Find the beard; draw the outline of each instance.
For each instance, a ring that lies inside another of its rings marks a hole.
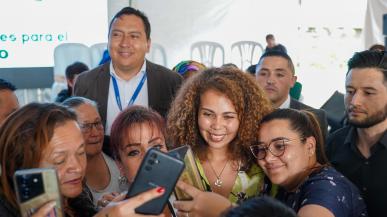
[[[386,119],[387,115],[387,105],[386,105],[383,107],[385,108],[378,111],[377,111],[373,114],[362,120],[350,119],[349,115],[348,114],[348,110],[347,108],[346,113],[347,119],[349,124],[353,125],[354,127],[361,128],[369,128],[382,122]]]

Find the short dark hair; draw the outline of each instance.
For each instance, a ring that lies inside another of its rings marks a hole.
[[[16,87],[11,83],[3,79],[0,79],[0,91],[2,90],[6,90],[15,91],[16,89]]]
[[[246,72],[250,73],[251,75],[255,75],[256,74],[256,70],[257,64],[252,64],[254,65],[250,65],[246,70]]]
[[[143,22],[144,27],[147,39],[149,40],[150,38],[151,28],[149,20],[147,16],[141,11],[137,9],[130,7],[124,7],[113,17],[109,25],[109,33],[110,35],[111,28],[114,21],[122,16],[127,15],[133,15],[139,17]]]
[[[87,65],[81,62],[75,62],[72,64],[67,66],[67,67],[65,71],[66,78],[72,80],[74,79],[75,75],[79,74],[85,71],[88,71],[89,69]]]
[[[373,51],[384,51],[385,50],[385,46],[380,44],[375,44],[371,46],[368,50]]]
[[[266,40],[273,39],[275,39],[273,34],[267,34],[266,36]]]
[[[266,57],[281,57],[287,60],[288,61],[288,65],[291,70],[292,73],[295,74],[295,68],[291,58],[290,57],[287,53],[281,51],[275,50],[271,50],[273,51],[268,51],[262,54],[256,67],[257,70],[260,64],[261,64],[261,60]]]
[[[384,81],[387,81],[387,53],[386,55],[384,50],[383,52],[378,51],[374,51],[367,50],[360,52],[356,52],[353,56],[348,62],[348,67],[347,76],[349,72],[349,71],[353,69],[354,68],[361,68],[359,69],[366,68],[374,68],[382,72],[384,76]]]
[[[266,196],[261,196],[263,197],[258,197],[250,199],[242,203],[241,205],[230,210],[222,216],[227,217],[242,217],[240,216],[247,217],[297,217],[296,213],[289,207],[277,200],[273,198]]]

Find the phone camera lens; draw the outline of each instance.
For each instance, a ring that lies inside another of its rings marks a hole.
[[[148,162],[151,166],[152,165],[156,162],[153,160],[148,160]]]
[[[155,159],[156,157],[157,159],[157,154],[153,153],[152,152],[151,157]]]
[[[145,166],[145,170],[150,171],[152,170],[152,167],[148,165],[149,166]]]
[[[25,188],[23,192],[23,197],[25,198],[29,198],[29,196],[30,192],[28,188]]]

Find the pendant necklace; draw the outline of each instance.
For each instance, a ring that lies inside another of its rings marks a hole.
[[[208,161],[209,165],[216,177],[216,181],[214,183],[215,186],[220,187],[222,186],[223,182],[221,179],[221,176],[223,172],[230,160],[228,160],[221,171],[219,175],[218,175],[213,167],[210,162],[211,161]]]

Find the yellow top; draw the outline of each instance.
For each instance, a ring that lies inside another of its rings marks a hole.
[[[252,197],[257,196],[260,192],[262,188],[264,181],[264,173],[262,169],[257,165],[253,164],[249,170],[250,171],[239,171],[234,185],[228,197],[229,201],[235,204],[242,201]],[[199,159],[196,156],[195,160],[206,191],[212,191],[208,180],[205,174],[202,166]]]

